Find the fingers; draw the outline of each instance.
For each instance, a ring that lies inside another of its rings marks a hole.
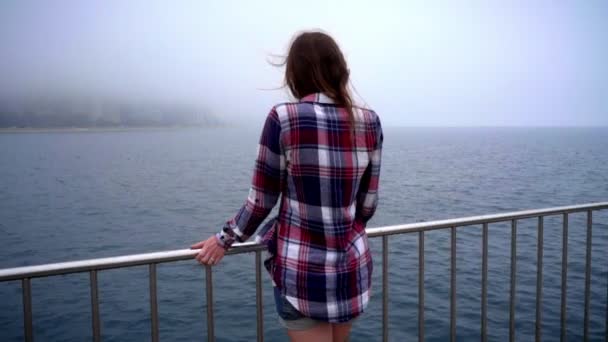
[[[223,257],[223,253],[219,252],[210,251],[209,249],[205,248],[204,248],[197,254],[196,258],[199,263],[205,265],[210,265],[212,266],[217,264]]]
[[[197,256],[197,259],[199,263],[207,265],[212,257],[212,254],[208,247],[203,246]]]
[[[197,259],[200,264],[207,265],[212,265],[216,264],[219,260],[220,258],[214,256],[209,253],[199,253],[199,256],[198,254]]]
[[[209,254],[208,249],[203,246],[199,252],[196,257],[197,261],[202,264],[206,264],[206,263],[209,258]]]
[[[201,250],[196,256],[196,260],[200,263],[202,264],[203,262],[203,258],[205,255],[204,251]]]
[[[203,247],[205,243],[205,241],[201,241],[191,246],[190,249],[199,249]]]
[[[209,260],[211,259],[211,255],[210,254],[206,249],[205,252],[202,256],[200,262],[207,265],[209,264]]]
[[[213,237],[195,244],[191,246],[191,249],[200,249],[199,253],[196,254],[195,258],[200,264],[212,266],[218,264],[221,259],[223,258],[225,251],[222,246],[218,246],[214,236]]]

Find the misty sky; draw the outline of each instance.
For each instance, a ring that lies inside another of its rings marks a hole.
[[[0,98],[18,99],[24,96],[94,96],[125,98],[136,101],[155,99],[205,105],[213,108],[213,113],[233,121],[261,123],[272,104],[289,99],[285,89],[272,90],[282,85],[282,70],[267,63],[272,54],[284,54],[294,33],[303,29],[321,28],[334,36],[346,54],[355,87],[368,105],[379,113],[385,125],[417,126],[576,125],[608,125],[608,1],[602,1],[472,1],[463,2],[447,1],[334,1],[208,1],[42,1],[2,0],[0,6]]]

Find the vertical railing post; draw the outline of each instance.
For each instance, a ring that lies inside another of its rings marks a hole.
[[[590,310],[590,292],[591,270],[591,263],[592,241],[592,211],[588,209],[587,214],[587,224],[586,241],[585,276],[584,304],[584,332],[583,337],[584,341],[588,341],[589,322]]]
[[[207,328],[208,342],[214,342],[215,340],[214,330],[213,309],[213,293],[212,270],[212,266],[207,265],[205,266],[206,274],[206,291],[207,313]]]
[[[481,288],[482,292],[481,297],[481,339],[483,342],[487,341],[487,282],[488,260],[488,223],[484,223],[482,230],[482,241],[483,239],[482,248],[482,284]]]
[[[517,220],[511,220],[511,252],[510,285],[510,293],[509,316],[509,342],[515,342],[515,316],[516,294],[516,283],[517,261]]]
[[[24,340],[28,342],[33,342],[33,333],[32,312],[31,287],[30,278],[23,278],[22,281],[23,308],[24,320]]]
[[[451,253],[450,260],[451,264],[450,271],[450,342],[456,342],[456,227],[451,227],[451,247],[450,249]]]
[[[157,285],[156,264],[152,262],[149,266],[149,281],[150,301],[151,323],[151,340],[154,342],[159,342],[159,333],[158,310],[157,289]]]
[[[542,337],[542,298],[543,294],[542,290],[543,284],[543,249],[544,239],[543,235],[544,229],[543,217],[539,215],[538,220],[537,245],[537,273],[536,296],[536,305],[535,340],[538,342],[540,342]]]
[[[563,216],[562,247],[561,284],[561,298],[560,321],[560,342],[566,342],[567,338],[567,285],[568,263],[568,213],[564,213]]]
[[[262,262],[261,259],[261,252],[256,250],[255,254],[256,284],[256,307],[257,329],[257,342],[263,342],[264,338],[263,323],[263,295],[262,290],[261,267]]]
[[[422,342],[425,337],[425,328],[424,309],[425,301],[424,276],[425,272],[424,268],[425,264],[424,259],[424,244],[425,246],[424,237],[424,231],[419,231],[419,248],[418,283],[418,295],[419,299],[418,312],[418,340]]]
[[[92,318],[93,340],[97,342],[101,341],[100,328],[101,330],[100,323],[99,305],[98,290],[97,271],[93,269],[90,273],[90,284],[91,298]]]
[[[388,236],[384,235],[382,238],[382,331],[383,341],[388,341]]]

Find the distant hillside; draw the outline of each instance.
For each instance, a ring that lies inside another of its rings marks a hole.
[[[38,100],[24,103],[0,103],[0,128],[83,128],[106,127],[152,127],[175,126],[209,126],[221,124],[220,120],[206,109],[200,106],[178,104],[130,103],[111,101],[80,101]]]

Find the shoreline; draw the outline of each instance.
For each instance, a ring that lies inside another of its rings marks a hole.
[[[211,125],[209,126],[150,126],[128,127],[68,127],[46,128],[0,128],[0,134],[5,133],[67,133],[90,132],[117,132],[140,131],[155,131],[168,130],[191,129],[200,129],[219,128],[230,127],[223,125]]]
[[[155,131],[172,130],[195,129],[239,128],[250,126],[240,125],[218,124],[220,125],[196,126],[136,126],[130,127],[126,126],[122,127],[60,127],[35,128],[27,127],[19,128],[15,127],[7,128],[9,127],[0,128],[0,134],[5,133],[57,133],[108,132]],[[429,129],[448,129],[452,130],[473,129],[556,129],[560,130],[569,129],[608,129],[608,126],[389,126],[385,129],[420,129],[424,130]]]

